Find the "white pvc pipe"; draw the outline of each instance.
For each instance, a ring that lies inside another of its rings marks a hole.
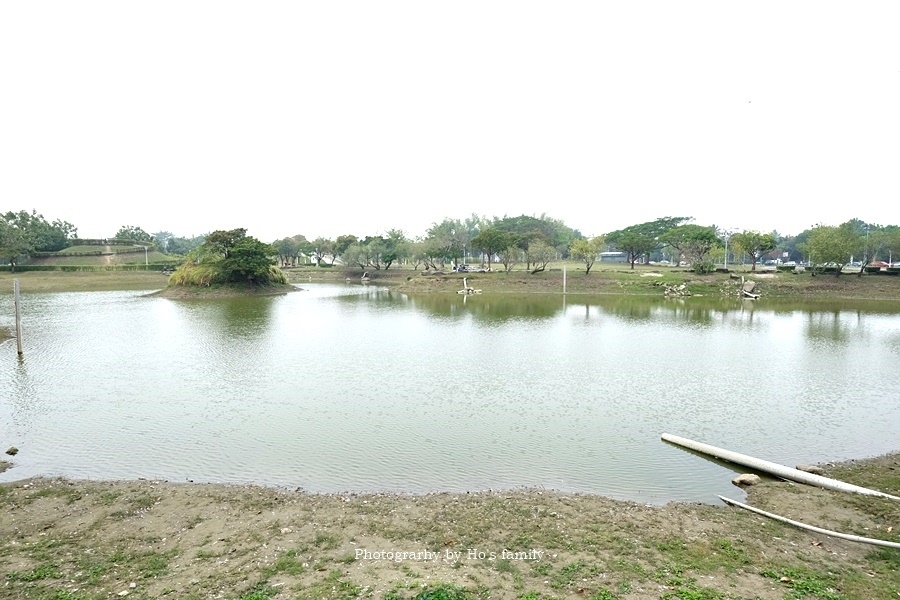
[[[781,522],[787,523],[803,529],[834,537],[864,543],[895,548],[900,548],[900,543],[897,543],[883,540],[841,533],[809,525],[770,513],[748,505],[721,496],[717,496],[727,504],[736,506]]]
[[[806,472],[717,447],[666,433],[662,433],[661,438],[671,443],[760,471],[769,473],[787,479],[822,488],[900,500],[900,497],[862,487]]]

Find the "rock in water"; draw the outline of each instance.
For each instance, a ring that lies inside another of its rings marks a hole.
[[[757,475],[753,474],[742,474],[732,480],[732,484],[739,486],[748,486],[755,485],[761,482],[761,478]]]
[[[19,452],[18,448],[14,447],[10,447],[6,452],[7,455],[14,456]]]

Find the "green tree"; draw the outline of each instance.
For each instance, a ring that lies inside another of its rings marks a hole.
[[[358,242],[357,236],[350,234],[346,235],[337,236],[333,247],[332,262],[333,265],[337,257],[343,257],[350,246]]]
[[[276,251],[282,267],[296,264],[296,257],[298,253],[298,244],[296,240],[288,237],[272,242],[272,246]]]
[[[9,264],[12,272],[14,272],[19,261],[20,257],[26,256],[34,251],[34,246],[27,238],[26,232],[9,223],[6,219],[0,219],[0,258]]]
[[[530,244],[527,251],[528,260],[532,266],[531,274],[535,274],[544,270],[551,260],[555,259],[557,255],[556,250],[543,240],[538,239]]]
[[[407,243],[407,256],[410,264],[413,266],[414,270],[417,270],[418,266],[424,263],[427,257],[427,247],[424,241],[420,238]]]
[[[242,283],[256,285],[263,285],[286,282],[284,275],[275,265],[270,257],[278,253],[272,246],[246,234],[245,228],[230,230],[218,230],[207,235],[203,244],[192,253],[170,278],[170,284],[208,285],[212,283]]]
[[[166,250],[169,254],[173,254],[185,256],[202,245],[205,241],[206,235],[202,235],[189,238],[183,237],[172,237],[166,241]]]
[[[8,212],[0,216],[0,220],[3,224],[0,233],[0,256],[10,264],[13,271],[20,257],[26,257],[35,252],[52,252],[64,249],[77,234],[77,229],[70,223],[58,220],[50,223],[40,214],[33,210],[30,214],[26,211]]]
[[[341,256],[342,261],[348,266],[357,266],[364,270],[366,269],[370,262],[369,255],[370,250],[367,244],[357,241],[355,241],[346,248]]]
[[[316,263],[317,266],[320,266],[325,257],[330,255],[333,257],[334,253],[334,241],[323,237],[318,237],[310,243],[311,254]],[[332,265],[334,261],[332,257]]]
[[[691,218],[689,217],[663,217],[650,222],[633,225],[626,228],[608,233],[605,237],[607,242],[622,252],[626,253],[632,269],[638,259],[655,251],[663,245],[660,239],[665,233]]]
[[[231,251],[238,242],[246,237],[246,228],[239,228],[231,230],[217,230],[207,235],[203,244],[199,249],[202,257],[216,256],[227,259]]]
[[[169,253],[169,244],[175,235],[168,231],[159,231],[152,234],[151,237],[159,251],[163,253]]]
[[[711,252],[720,246],[721,242],[714,226],[702,226],[694,224],[683,224],[671,229],[660,236],[660,241],[670,246],[687,259],[697,271],[709,272],[711,266],[709,258]]]
[[[500,230],[518,236],[519,246],[524,250],[534,241],[541,240],[563,254],[567,251],[572,241],[583,236],[578,231],[566,226],[564,222],[543,214],[539,217],[523,215],[515,217],[506,217],[495,219],[492,225]]]
[[[129,225],[120,227],[113,239],[128,240],[136,242],[148,242],[152,241],[152,236],[140,227],[132,226]]]
[[[870,246],[872,250],[873,259],[886,260],[891,263],[895,262],[900,256],[900,226],[894,225],[881,227],[870,236]],[[871,240],[874,236],[875,240]]]
[[[506,272],[509,272],[516,264],[522,260],[524,252],[517,245],[512,243],[498,252],[498,258],[504,266]]]
[[[817,266],[823,266],[829,263],[837,264],[836,277],[840,276],[844,266],[851,262],[851,257],[860,252],[865,243],[863,236],[853,222],[848,222],[838,226],[829,226],[819,225],[812,229],[808,238],[807,247],[813,267]]]
[[[388,270],[394,262],[401,260],[407,252],[407,248],[408,240],[402,230],[396,229],[392,229],[387,232],[387,237],[382,237],[380,250],[381,260],[385,266],[385,270]]]
[[[738,251],[748,255],[752,261],[751,271],[755,271],[756,264],[763,255],[775,249],[777,245],[775,235],[771,233],[762,233],[755,231],[746,230],[732,235],[731,240],[734,248]]]
[[[440,223],[435,223],[427,230],[426,241],[431,267],[435,267],[435,263],[439,261],[443,264],[450,262],[456,263],[464,254],[465,247],[469,241],[469,231],[460,220],[445,219]]]
[[[269,283],[271,278],[271,268],[273,263],[270,257],[273,253],[272,247],[253,237],[246,236],[237,240],[231,248],[226,258],[220,262],[221,277],[223,281],[236,283],[241,282],[247,282],[259,285]]]
[[[488,269],[491,269],[492,260],[493,256],[497,254],[503,249],[513,245],[513,238],[512,234],[502,231],[496,227],[491,227],[483,228],[471,241],[472,247],[481,252],[487,257]]]
[[[379,271],[385,263],[384,257],[387,250],[385,239],[381,236],[367,236],[361,243],[363,253],[365,257],[366,265]]]
[[[585,263],[586,265],[586,275],[589,274],[592,267],[602,249],[605,240],[601,235],[590,239],[584,238],[577,239],[572,242],[569,249],[570,256]]]

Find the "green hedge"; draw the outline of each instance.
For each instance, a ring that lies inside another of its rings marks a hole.
[[[57,271],[70,272],[125,271],[162,271],[168,269],[173,269],[179,263],[152,263],[148,265],[140,264],[112,265],[107,266],[91,265],[18,265],[14,272],[34,272],[38,271],[49,272]],[[11,271],[10,265],[0,265],[0,271],[5,272]]]
[[[72,238],[69,240],[70,246],[81,245],[121,245],[128,246],[136,244],[151,246],[151,247],[156,245],[152,242],[137,242],[133,240],[112,238],[104,239],[78,238]]]
[[[100,250],[95,251],[75,252],[64,253],[66,252],[33,252],[30,256],[33,258],[65,257],[90,256],[99,256],[104,253]]]

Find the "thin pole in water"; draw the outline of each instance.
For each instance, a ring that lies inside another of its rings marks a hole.
[[[566,294],[566,277],[567,271],[566,272],[566,267],[564,264],[563,273],[563,294]]]
[[[16,335],[17,343],[17,350],[19,355],[23,355],[20,309],[20,298],[19,283],[18,279],[14,279],[14,294],[15,316]]]

